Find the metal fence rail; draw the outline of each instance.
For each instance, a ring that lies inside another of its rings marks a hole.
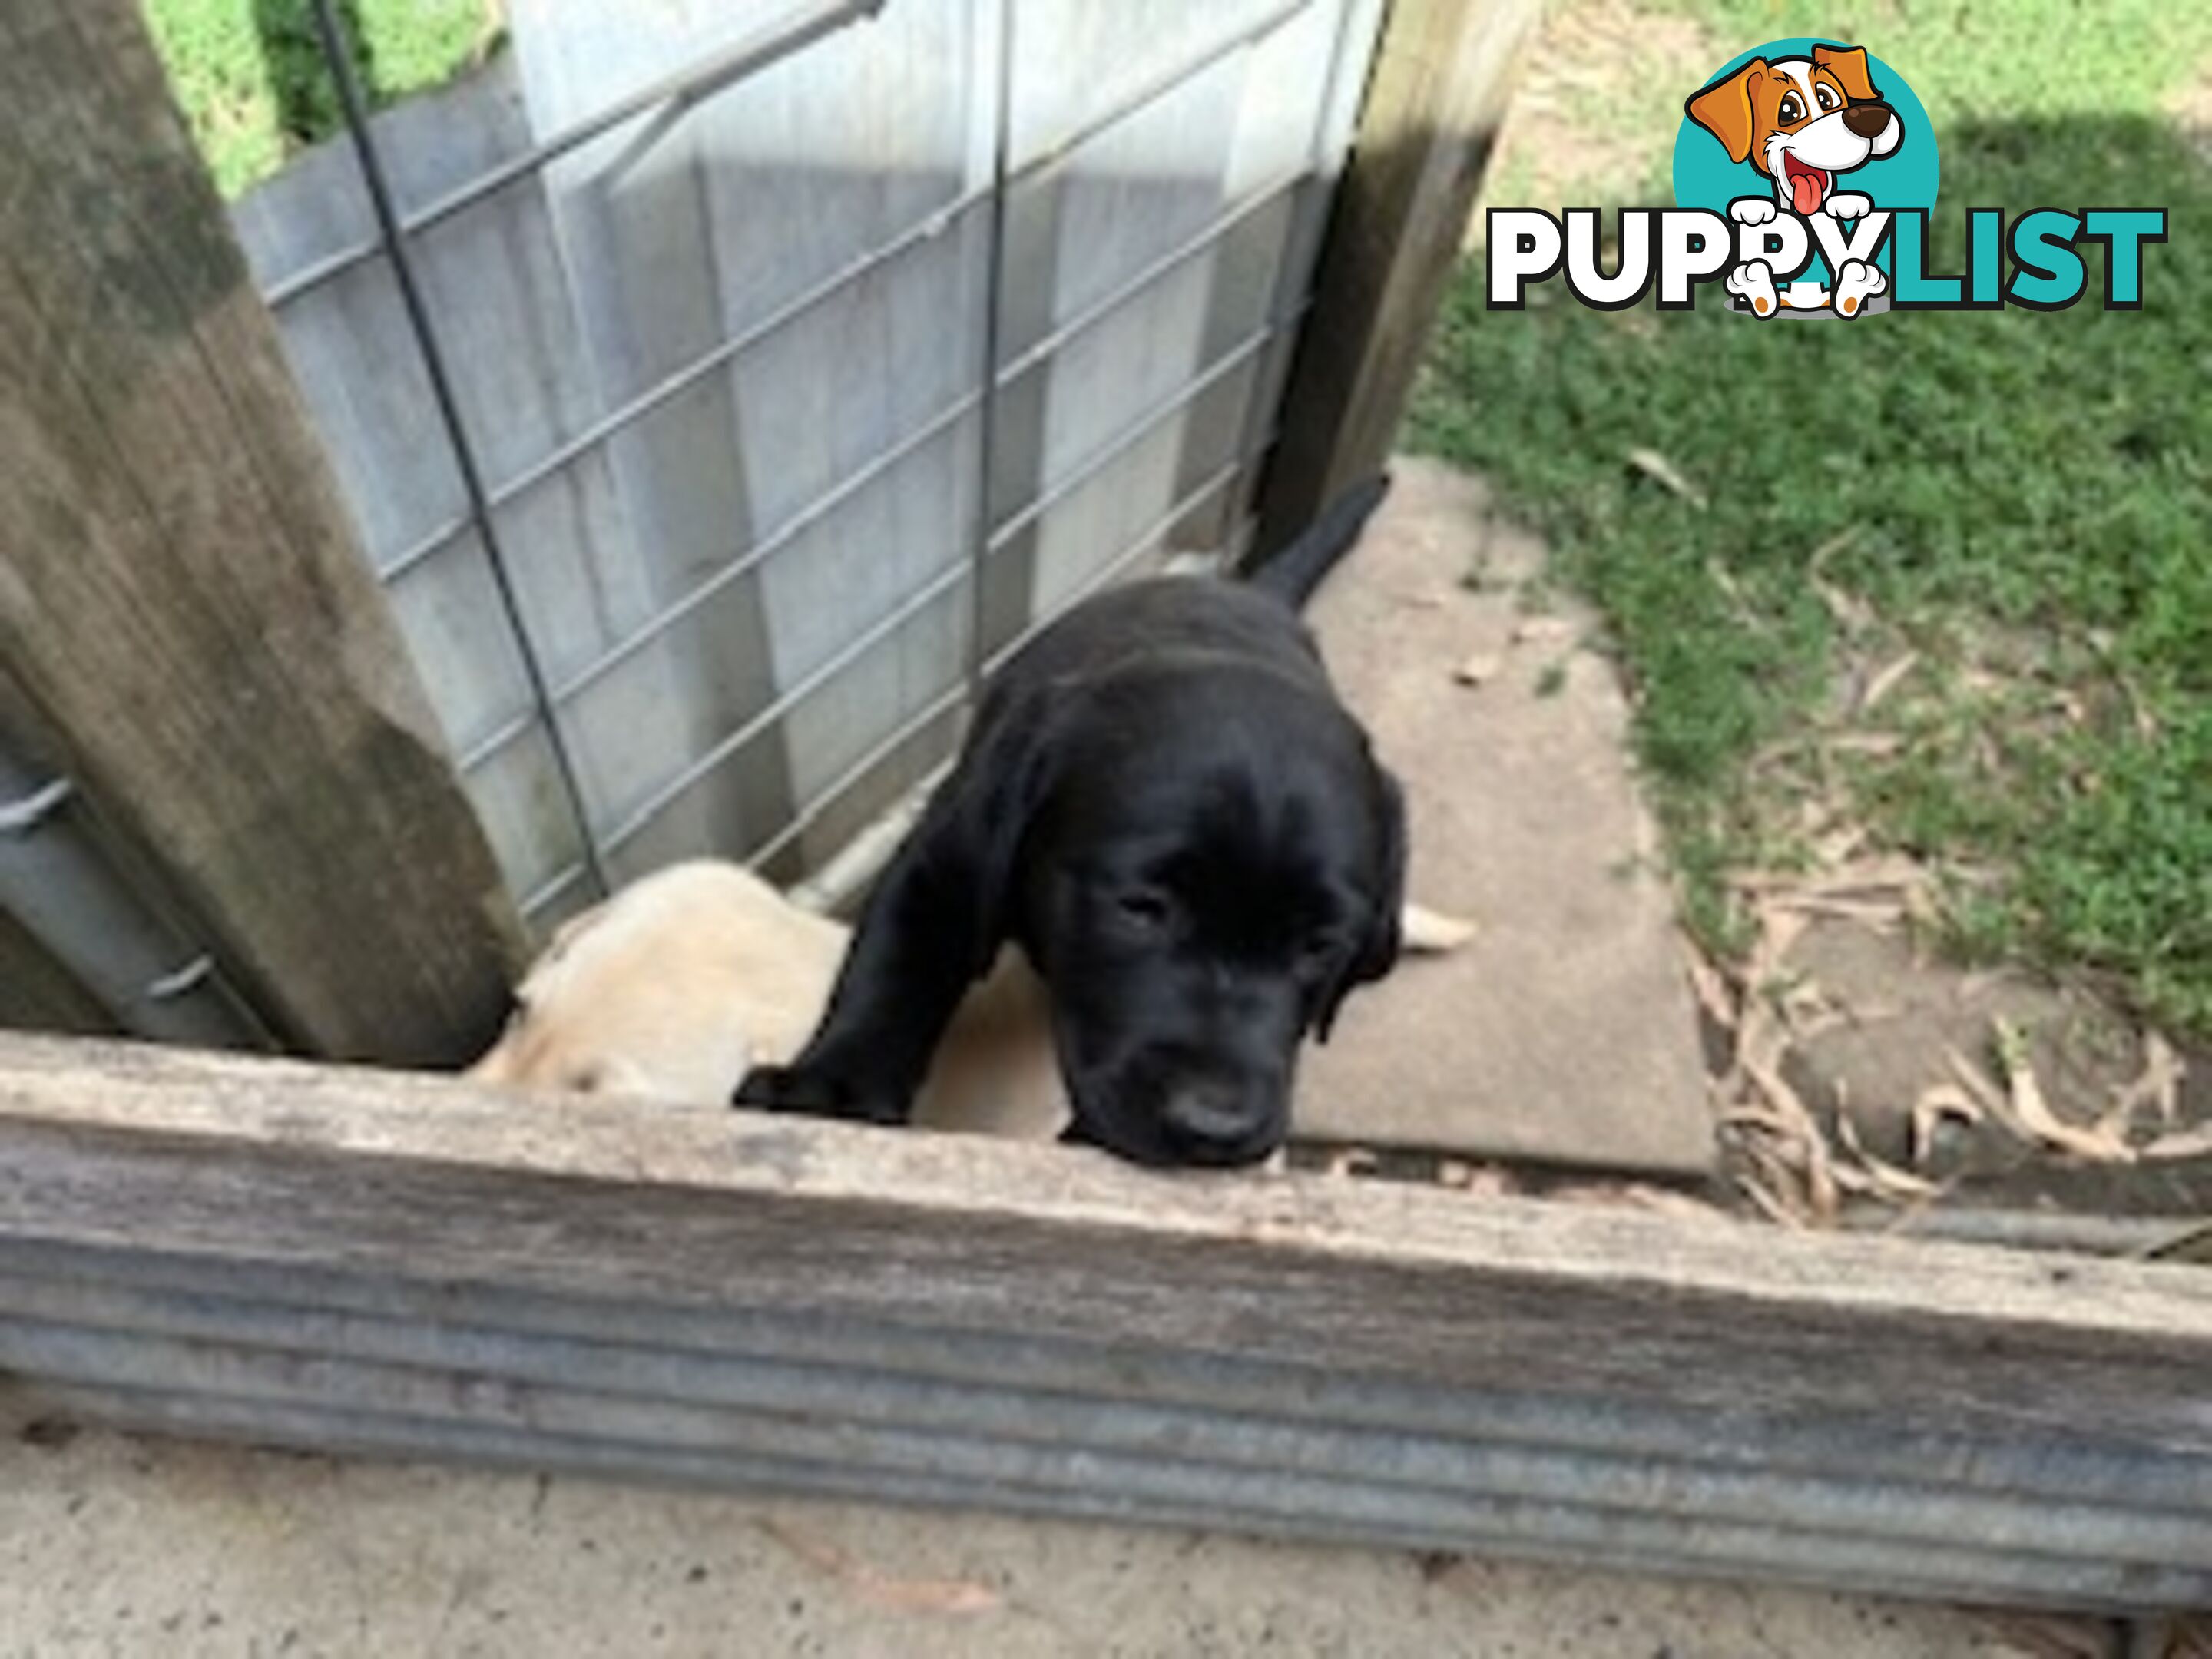
[[[550,163],[641,115],[652,114],[656,125],[698,99],[782,59],[849,24],[879,13],[885,0],[829,0],[792,23],[712,55],[694,68],[611,103],[605,110],[481,174],[398,221],[403,237],[416,236],[509,185],[536,178]],[[264,292],[264,300],[273,308],[328,283],[389,249],[382,235],[354,245],[289,276]],[[322,36],[326,54],[334,39],[349,62],[341,35],[327,33]],[[318,5],[318,27],[328,31],[331,25]]]
[[[271,1033],[186,925],[147,884],[131,879],[129,861],[108,841],[74,782],[0,744],[0,911],[40,938],[62,969],[83,986],[120,1029],[138,1036],[174,1042],[268,1048],[276,1046]]]

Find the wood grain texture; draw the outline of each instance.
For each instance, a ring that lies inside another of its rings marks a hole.
[[[1338,189],[1317,270],[1312,319],[1303,331],[1283,404],[1281,440],[1262,484],[1255,548],[1262,559],[1292,538],[1335,495],[1381,466],[1389,453],[1450,273],[1492,141],[1505,109],[1519,53],[1541,14],[1540,0],[1390,0],[1347,167]]]
[[[1164,1176],[1060,1149],[777,1119],[511,1097],[445,1079],[57,1039],[0,1038],[0,1364],[76,1409],[204,1431],[667,1480],[1094,1513],[1960,1595],[2112,1607],[2179,1605],[2212,1593],[2212,1279],[2193,1268],[1837,1237],[1312,1177]]]
[[[322,1054],[422,1062],[460,1058],[488,1035],[521,947],[520,931],[389,615],[363,563],[264,313],[164,86],[136,7],[125,0],[33,0],[0,15],[0,658],[65,746],[70,773],[111,823],[159,868],[233,978],[287,1041]]]

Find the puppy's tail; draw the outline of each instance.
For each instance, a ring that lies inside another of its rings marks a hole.
[[[1358,539],[1364,526],[1389,489],[1389,473],[1382,471],[1341,493],[1286,549],[1247,573],[1243,580],[1260,589],[1274,594],[1298,611]]]

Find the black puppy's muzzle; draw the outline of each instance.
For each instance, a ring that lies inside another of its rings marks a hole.
[[[1276,1105],[1279,1092],[1270,1080],[1199,1075],[1170,1082],[1158,1109],[1162,1136],[1182,1161],[1201,1164],[1226,1165],[1258,1161],[1272,1152],[1279,1137],[1275,1130],[1281,1115]]]
[[[1287,1069],[1267,1062],[1227,1067],[1212,1059],[1155,1048],[1135,1055],[1111,1073],[1071,1079],[1076,1119],[1067,1139],[1094,1145],[1137,1162],[1159,1165],[1231,1167],[1261,1162],[1277,1150],[1286,1134],[1290,1079]]]
[[[1078,1115],[1063,1131],[1059,1139],[1063,1145],[1092,1146],[1137,1164],[1158,1168],[1226,1169],[1260,1164],[1278,1150],[1285,1136],[1272,1125],[1243,1139],[1216,1138],[1178,1139],[1162,1133],[1158,1124],[1146,1129],[1110,1120],[1088,1120]]]

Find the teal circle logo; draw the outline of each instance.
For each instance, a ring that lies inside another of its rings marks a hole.
[[[1891,238],[1873,232],[1897,210],[1934,208],[1940,172],[1936,143],[1924,108],[1900,74],[1863,49],[1810,36],[1771,41],[1731,59],[1688,96],[1674,154],[1673,177],[1676,204],[1728,216],[1740,240],[1757,239],[1725,280],[1737,308],[1759,315],[1851,316],[1888,308]]]

